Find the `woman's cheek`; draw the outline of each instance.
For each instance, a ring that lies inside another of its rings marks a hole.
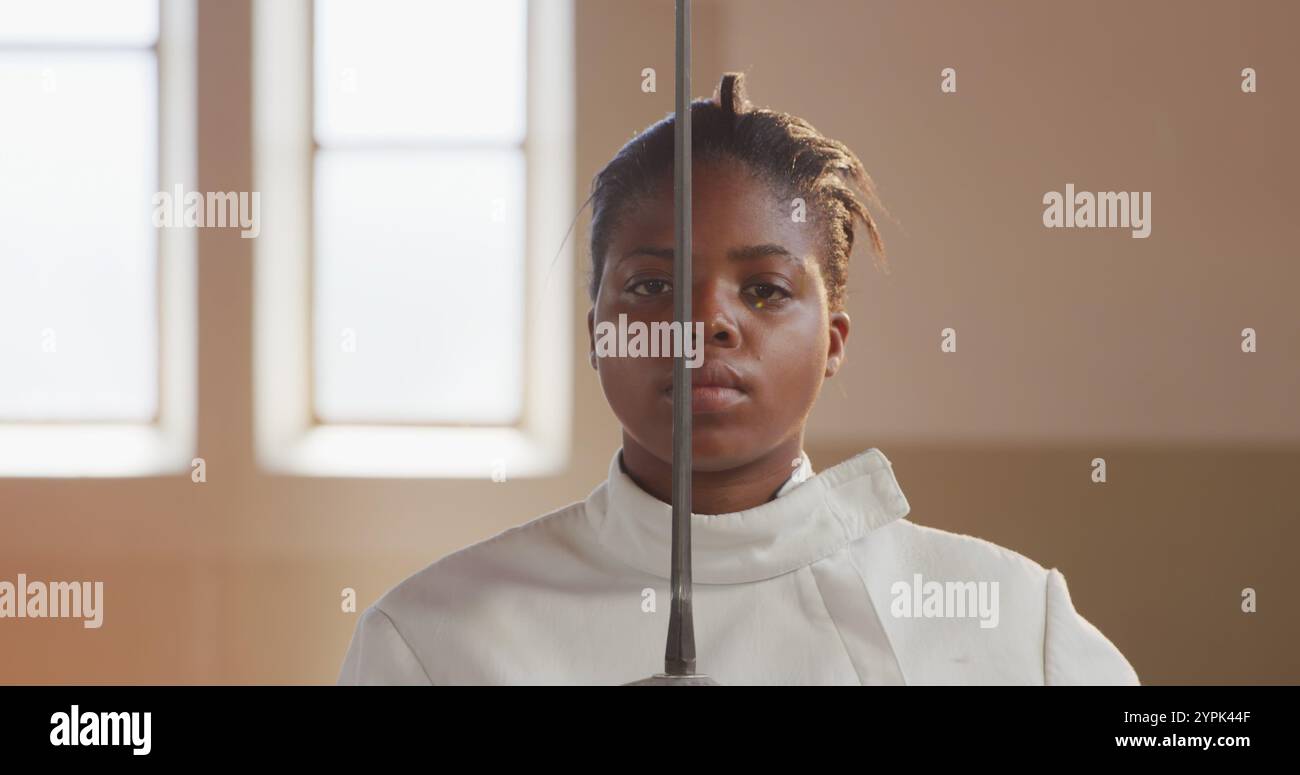
[[[829,346],[829,335],[823,330],[806,324],[795,330],[787,330],[786,335],[775,338],[763,361],[771,363],[775,378],[772,382],[776,393],[780,396],[784,416],[790,415],[805,416],[815,402],[823,382],[826,365],[826,352]]]
[[[607,401],[624,423],[630,425],[649,423],[657,407],[655,400],[657,379],[654,373],[645,366],[649,363],[647,359],[615,358],[605,358],[600,361],[599,372],[603,391]]]

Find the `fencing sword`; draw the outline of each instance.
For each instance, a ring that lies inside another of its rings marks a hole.
[[[671,576],[672,598],[663,672],[627,685],[719,685],[706,674],[697,673],[692,606],[691,518],[692,502],[692,389],[683,346],[674,356],[672,405],[673,416]],[[675,0],[676,56],[674,146],[675,250],[674,255],[674,320],[684,343],[689,335],[692,312],[691,130],[690,53],[690,0]]]

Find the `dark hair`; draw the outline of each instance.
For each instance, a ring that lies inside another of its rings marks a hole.
[[[822,265],[830,309],[842,309],[849,259],[855,238],[854,217],[862,219],[876,254],[883,259],[885,249],[874,219],[851,185],[860,189],[866,201],[880,208],[873,183],[857,156],[844,143],[825,137],[801,117],[752,106],[744,94],[744,73],[725,73],[712,99],[691,101],[692,159],[714,161],[729,158],[741,162],[776,189],[781,197],[803,197],[807,210],[806,219],[821,226]],[[593,178],[590,200],[593,204],[590,241],[592,268],[588,292],[593,302],[598,293],[612,231],[628,208],[665,182],[672,183],[675,116],[670,115],[642,131],[620,149],[611,161]]]

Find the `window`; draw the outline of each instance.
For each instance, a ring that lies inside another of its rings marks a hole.
[[[567,456],[572,348],[572,263],[560,251],[572,212],[572,28],[570,0],[494,0],[471,3],[430,3],[413,0],[260,0],[255,11],[255,172],[266,215],[256,247],[256,419],[259,459],[276,470],[305,474],[392,476],[486,476],[501,467],[513,477],[558,471]]]
[[[146,475],[188,467],[194,441],[194,343],[193,234],[155,229],[152,220],[154,194],[174,183],[188,185],[193,181],[193,4],[134,0],[108,4],[88,0],[0,0],[0,100],[6,115],[0,123],[0,401],[0,476]]]

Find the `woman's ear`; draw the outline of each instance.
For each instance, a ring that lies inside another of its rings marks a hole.
[[[594,370],[597,369],[597,362],[594,339],[594,307],[589,310],[587,317],[587,321],[589,338],[589,356],[591,365]]]
[[[829,319],[829,339],[828,356],[825,374],[827,378],[833,377],[842,365],[847,353],[845,345],[850,331],[850,319],[846,312],[831,312]]]

